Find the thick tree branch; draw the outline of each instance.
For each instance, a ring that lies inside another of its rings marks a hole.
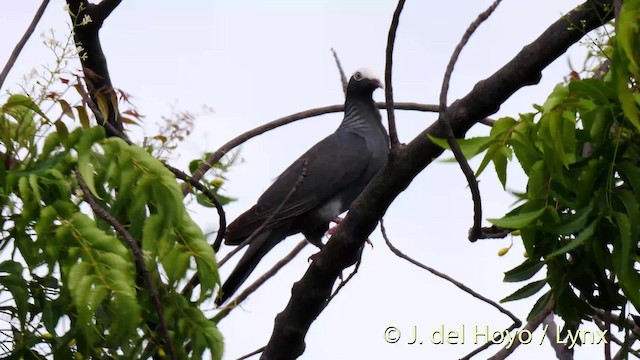
[[[9,72],[17,60],[18,57],[24,46],[33,33],[45,10],[50,0],[43,0],[40,6],[37,10],[29,26],[22,37],[16,45],[3,69],[0,75],[0,89],[3,85]]]
[[[387,112],[389,135],[391,148],[396,147],[399,143],[395,119],[393,103],[392,72],[393,56],[393,52],[397,30],[399,23],[399,19],[406,0],[399,0],[393,15],[388,35],[386,51],[385,80],[385,102],[391,106],[387,107]]]
[[[99,37],[99,31],[104,21],[118,5],[122,0],[104,0],[97,4],[92,4],[85,0],[67,0],[71,14],[71,19],[74,24],[80,23],[87,15],[92,21],[82,25],[74,26],[74,39],[77,46],[83,48],[80,58],[84,73],[88,91],[94,103],[103,105],[106,113],[102,116],[110,124],[121,133],[125,131],[122,125],[121,116],[117,107],[117,97],[113,88],[108,69],[106,58],[102,49]],[[107,128],[106,128],[107,136],[119,136]]]
[[[285,309],[276,318],[272,336],[261,357],[262,360],[285,359],[294,359],[304,352],[304,338],[311,324],[319,315],[341,271],[356,262],[359,249],[398,194],[407,188],[415,176],[442,153],[443,149],[429,141],[427,134],[442,138],[446,136],[445,122],[449,121],[456,136],[461,138],[479,120],[496,112],[502,103],[520,88],[538,83],[543,69],[560,56],[573,44],[578,41],[588,32],[602,25],[602,20],[609,21],[613,15],[610,11],[613,0],[589,0],[576,8],[553,24],[536,40],[522,49],[510,62],[488,78],[476,84],[470,93],[453,103],[444,113],[440,114],[439,120],[405,146],[401,147],[397,153],[369,184],[355,202],[341,225],[310,266],[301,280],[294,284],[291,298]],[[571,24],[581,24],[580,30],[567,25]]]

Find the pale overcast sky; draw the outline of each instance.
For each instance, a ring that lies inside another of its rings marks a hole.
[[[332,0],[158,1],[124,0],[107,20],[100,33],[114,85],[132,94],[139,112],[146,115],[146,132],[153,135],[154,123],[173,108],[198,112],[203,104],[212,107],[216,112],[199,118],[193,136],[181,146],[173,164],[184,169],[190,160],[215,149],[236,135],[272,120],[299,111],[343,102],[342,90],[330,48],[336,49],[348,74],[363,66],[374,68],[382,79],[388,27],[397,1],[385,0]],[[306,338],[307,348],[301,359],[452,359],[462,357],[477,347],[473,338],[474,328],[500,330],[512,324],[509,318],[451,285],[392,255],[377,230],[370,236],[375,248],[367,246],[359,273],[313,324]],[[384,220],[392,242],[406,254],[451,276],[496,302],[525,284],[503,284],[503,273],[524,261],[521,242],[517,237],[510,253],[498,258],[497,250],[509,244],[509,239],[468,242],[466,233],[472,222],[472,204],[465,180],[457,164],[437,162],[428,167],[390,207]],[[445,67],[456,44],[472,20],[492,2],[487,0],[439,2],[408,0],[401,18],[394,59],[394,94],[396,100],[436,104]],[[504,1],[487,23],[482,25],[463,51],[453,76],[449,96],[450,102],[466,94],[476,82],[494,73],[559,17],[581,2],[572,0]],[[242,147],[243,163],[233,169],[224,188],[240,200],[226,207],[229,221],[251,206],[268,185],[293,160],[336,128],[342,117],[340,113],[302,121],[251,140]],[[219,324],[225,339],[225,360],[234,359],[266,344],[271,334],[274,316],[288,303],[291,285],[301,277],[315,248],[309,245],[299,257]],[[22,75],[54,60],[40,42],[39,34],[53,27],[62,38],[68,26],[62,0],[53,1],[4,85],[15,91]],[[532,102],[542,103],[553,87],[569,73],[568,60],[580,68],[586,48],[576,46],[546,69],[540,85],[526,88],[511,97],[494,117],[511,116],[530,111]],[[41,1],[27,0],[6,2],[0,15],[0,61],[3,65]],[[510,209],[514,198],[504,192],[490,167],[480,178],[485,218],[500,217]],[[397,112],[400,141],[408,142],[436,119],[436,114]],[[521,346],[511,359],[554,358],[552,350],[536,331],[532,344]],[[465,344],[433,345],[428,335],[443,326],[445,330],[458,330],[465,325]],[[281,243],[257,268],[247,285],[298,243],[302,236],[294,236]],[[205,232],[216,228],[218,219],[214,210],[193,207],[192,214]],[[576,359],[602,359],[602,345],[586,345],[576,349]],[[524,321],[537,297],[505,305]],[[509,189],[524,190],[525,180],[514,165],[507,185]],[[402,331],[402,339],[393,345],[384,341],[384,329],[394,325]],[[424,339],[424,344],[407,345],[414,324]],[[488,135],[489,128],[478,124],[468,135]],[[496,345],[475,358],[485,359],[500,349]],[[234,260],[220,269],[223,279],[235,264]],[[378,90],[374,98],[381,101],[385,95]],[[206,305],[207,313],[214,314],[212,303]]]

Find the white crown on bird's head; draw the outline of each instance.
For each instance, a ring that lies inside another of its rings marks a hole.
[[[371,68],[364,67],[357,70],[353,73],[352,78],[354,78],[359,81],[363,79],[375,80],[379,84],[381,88],[384,88],[384,84],[380,77],[378,76],[377,76],[376,72],[371,69]],[[360,79],[356,78],[355,78],[359,73],[360,75]]]

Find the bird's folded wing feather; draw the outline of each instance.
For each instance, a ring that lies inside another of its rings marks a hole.
[[[272,229],[289,220],[313,209],[323,204],[344,189],[359,181],[368,165],[370,154],[364,138],[360,135],[351,132],[343,131],[332,134],[318,143],[304,154],[285,170],[265,192],[260,198],[255,206],[240,216],[228,227],[227,244],[235,244],[234,239],[245,238],[264,223],[281,204],[298,182],[306,169],[306,174],[295,191],[274,217],[266,224],[265,229]]]

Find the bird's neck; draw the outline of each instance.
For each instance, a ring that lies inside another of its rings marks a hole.
[[[362,98],[357,97],[353,98],[348,98],[345,103],[345,115],[339,129],[349,129],[353,130],[368,129],[372,126],[379,126],[381,119],[380,114],[373,101],[371,98]]]

